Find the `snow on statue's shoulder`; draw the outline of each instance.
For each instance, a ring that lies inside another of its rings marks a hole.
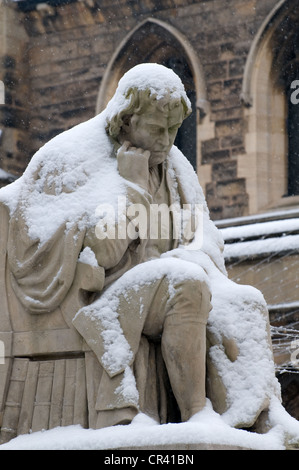
[[[101,114],[56,136],[39,149],[32,158],[23,175],[14,183],[0,190],[0,201],[8,206],[11,215],[18,209],[20,209],[27,223],[29,236],[33,239],[39,239],[41,243],[47,241],[60,226],[65,225],[69,228],[74,224],[84,227],[94,222],[97,205],[107,203],[116,205],[118,196],[124,194],[124,184],[123,180],[117,171],[117,160],[112,156],[113,148],[105,130],[105,116]]]

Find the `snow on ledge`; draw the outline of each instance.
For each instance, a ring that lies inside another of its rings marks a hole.
[[[46,431],[42,431],[19,436],[7,443],[0,446],[0,450],[93,450],[130,449],[155,446],[164,446],[168,449],[174,449],[176,445],[200,444],[239,447],[257,450],[285,450],[285,427],[293,426],[295,433],[299,432],[299,425],[295,419],[287,416],[280,406],[274,403],[273,412],[278,423],[264,435],[230,427],[212,408],[211,404],[208,400],[206,407],[186,423],[172,423],[161,425],[157,424],[150,418],[143,414],[137,415],[130,425],[120,425],[97,430],[85,429],[78,425],[59,427]]]
[[[274,253],[293,252],[299,251],[299,235],[289,235],[289,236],[270,238],[262,240],[247,241],[243,242],[236,243],[226,244],[224,250],[224,256],[226,260],[230,259],[241,258],[249,258],[253,259],[254,257],[263,256],[268,256]]]

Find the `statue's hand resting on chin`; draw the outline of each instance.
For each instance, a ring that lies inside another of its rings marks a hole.
[[[120,175],[129,181],[139,185],[144,189],[147,190],[148,186],[149,176],[149,163],[150,151],[139,148],[133,147],[129,141],[125,141],[119,149],[117,153],[118,169]]]

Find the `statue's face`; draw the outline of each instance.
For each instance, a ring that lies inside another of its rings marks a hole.
[[[150,151],[149,165],[152,166],[163,162],[167,156],[176,138],[177,132],[183,121],[183,108],[180,102],[172,109],[167,105],[162,108],[154,101],[140,114],[133,114],[127,126],[123,127],[124,139],[130,142],[132,146]]]

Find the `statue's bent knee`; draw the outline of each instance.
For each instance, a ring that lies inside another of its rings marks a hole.
[[[173,293],[169,301],[169,307],[168,315],[173,314],[178,314],[183,322],[192,316],[193,318],[205,324],[207,323],[208,315],[211,309],[211,295],[209,287],[205,281],[196,279],[187,279],[173,286]]]

